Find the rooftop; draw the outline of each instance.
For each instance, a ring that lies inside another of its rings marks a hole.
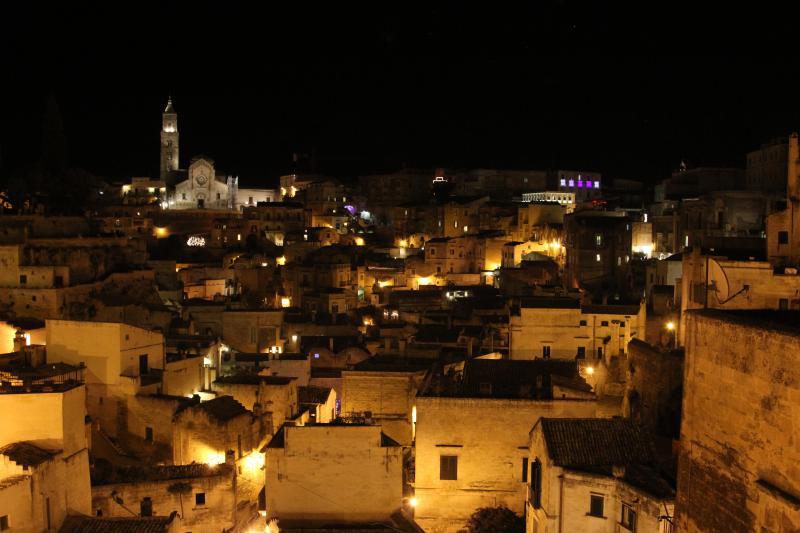
[[[94,517],[73,515],[67,517],[59,530],[59,533],[167,533],[176,514],[174,511],[169,517],[131,517],[109,518]]]
[[[4,455],[14,462],[25,467],[37,466],[54,458],[61,450],[47,450],[36,445],[30,442],[15,442],[0,448],[0,455]]]
[[[250,413],[245,407],[231,396],[221,396],[216,398],[187,408],[188,409],[199,409],[204,411],[211,417],[221,422],[226,422],[238,416]]]
[[[555,464],[564,468],[605,476],[618,476],[631,485],[645,491],[658,498],[674,498],[674,486],[660,473],[653,442],[647,434],[630,420],[618,417],[604,419],[600,418],[570,419],[562,418],[541,418],[537,425],[541,428],[547,447],[547,452]],[[623,468],[615,473],[615,468]]]
[[[226,384],[257,385],[261,384],[270,385],[285,385],[289,384],[296,379],[295,377],[281,376],[272,376],[253,374],[239,374],[235,375],[219,377],[215,381],[215,383]]]
[[[800,336],[800,311],[762,310],[709,310],[690,310],[689,313],[733,323],[750,328],[768,330],[795,336]]]
[[[326,403],[331,393],[332,389],[326,387],[308,386],[298,387],[298,395],[299,403],[304,404],[314,403],[315,404],[322,404]]]

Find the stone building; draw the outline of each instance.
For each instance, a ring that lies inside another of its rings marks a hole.
[[[641,429],[630,421],[619,418],[594,419],[541,418],[530,432],[530,457],[523,467],[523,476],[527,482],[528,492],[526,500],[526,532],[531,533],[555,533],[561,531],[578,531],[590,533],[671,533],[673,529],[674,503],[674,488],[663,474],[652,442]]]
[[[786,190],[788,170],[790,164],[789,155],[792,139],[792,138],[775,139],[764,144],[759,148],[747,153],[746,159],[745,186],[748,190],[782,193]],[[796,135],[793,140],[796,144]]]
[[[372,358],[358,364],[351,370],[342,371],[343,389],[342,414],[346,416],[368,414],[370,418],[380,425],[384,433],[404,446],[410,446],[414,439],[416,416],[415,398],[431,365],[431,360],[411,360],[404,358]]]
[[[211,400],[186,407],[173,417],[173,463],[178,464],[200,463],[211,464],[218,464],[226,462],[227,454],[232,451],[236,462],[252,453],[257,453],[264,439],[272,434],[272,424],[269,414],[257,414],[247,409],[231,396],[219,396]]]
[[[648,433],[676,440],[679,438],[681,405],[683,386],[684,358],[682,350],[660,349],[638,339],[633,339],[628,346],[628,355],[626,369],[625,392],[622,409],[623,415],[645,429]]]
[[[731,254],[723,251],[713,252],[694,248],[682,254],[683,261],[681,284],[681,321],[678,333],[679,341],[683,344],[685,337],[686,310],[706,308],[719,309],[764,309],[795,310],[800,309],[800,278],[795,270],[776,268],[770,263],[748,254]]]
[[[462,371],[455,369],[433,379],[417,396],[415,496],[418,500],[414,518],[422,528],[430,533],[453,532],[462,529],[475,509],[503,505],[521,515],[524,508],[526,486],[522,471],[528,459],[529,432],[541,416],[579,418],[617,414],[615,407],[607,411],[601,406],[585,381],[579,377],[574,363],[557,361],[515,361],[474,359],[466,362]]]
[[[676,507],[678,532],[731,533],[758,531],[800,531],[800,448],[796,445],[800,434],[795,423],[800,417],[797,355],[800,351],[800,317],[796,311],[689,311],[687,322],[684,390]]]
[[[378,425],[334,424],[319,424],[302,426],[284,425],[263,450],[266,454],[266,501],[268,521],[276,520],[281,531],[299,526],[314,527],[349,524],[356,530],[355,524],[374,523],[392,524],[392,515],[401,511],[403,504],[403,448],[383,433]]]
[[[273,431],[280,427],[285,421],[294,418],[299,412],[298,386],[297,380],[293,377],[269,375],[241,374],[219,377],[212,386],[219,393],[229,395],[253,412],[270,413]],[[267,370],[262,373],[271,372]]]
[[[310,226],[311,221],[310,214],[300,202],[281,202],[263,203],[254,207],[246,206],[243,211],[245,220],[247,221],[246,232],[258,239],[266,239],[279,246],[283,246],[285,236],[291,233],[302,232],[304,228]]]
[[[235,528],[242,530],[249,526],[253,527],[264,520],[248,506],[237,506],[237,479],[239,475],[234,465],[228,464],[211,465],[201,464],[116,468],[106,472],[94,471],[92,491],[92,511],[95,516],[106,517],[130,517],[132,512],[144,517],[167,517],[174,513],[179,514],[184,531],[191,527],[191,532],[214,533]]]
[[[11,384],[5,375],[0,385],[0,498],[0,522],[5,530],[29,532],[40,531],[57,531],[69,513],[90,513],[89,463],[84,385],[75,379],[46,384]]]
[[[644,302],[630,305],[583,305],[577,299],[567,296],[555,297],[523,297],[517,310],[510,315],[510,359],[554,358],[559,359],[584,359],[591,361],[613,357],[627,352],[628,343],[634,338],[645,339],[646,308]]]
[[[232,201],[235,196],[238,185],[238,178],[217,174],[213,160],[203,156],[199,156],[192,159],[187,172],[187,178],[176,184],[173,199],[169,204],[170,209],[193,209],[197,208],[228,209],[232,207]]]
[[[162,388],[162,375],[166,364],[164,338],[162,334],[119,323],[86,322],[62,320],[47,320],[47,361],[86,366],[86,406],[89,414],[102,431],[112,436],[125,429],[124,415],[128,397],[141,392],[156,393]]]
[[[579,211],[565,216],[566,280],[567,286],[599,290],[610,288],[624,292],[631,288],[630,259],[632,246],[631,221],[624,212],[608,211]]]
[[[787,267],[797,269],[800,265],[800,149],[797,132],[790,136],[788,144],[786,184],[786,208],[771,214],[767,219],[767,256],[770,261],[780,267]]]

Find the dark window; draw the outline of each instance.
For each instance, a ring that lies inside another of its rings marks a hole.
[[[581,359],[585,358],[586,354],[586,348],[584,347],[578,347],[577,350],[577,358],[580,359]]]
[[[237,445],[238,457],[241,458],[243,454],[242,451],[242,440],[241,435],[237,435]]]
[[[537,458],[531,465],[530,488],[529,500],[535,509],[541,508],[541,478],[542,474],[541,470],[542,466],[540,461]]]
[[[492,384],[489,382],[483,382],[479,383],[479,393],[482,395],[491,395],[492,391]]]
[[[597,358],[600,359],[603,357],[603,349],[602,347],[598,347],[597,350]]]
[[[585,320],[581,320],[579,323],[580,326],[585,326],[587,325],[587,321]]]
[[[782,310],[788,310],[789,306],[789,304],[788,299],[782,298],[779,301],[779,309]]]
[[[621,517],[620,524],[624,527],[631,531],[636,532],[636,512],[630,505],[623,503],[622,506]]]
[[[522,459],[522,482],[527,482],[528,478],[528,467],[529,461],[527,457],[526,457]]]
[[[788,231],[779,231],[778,234],[778,244],[788,244]]]
[[[444,455],[440,457],[440,480],[457,480],[458,456],[448,456]]]
[[[153,442],[153,428],[151,427],[146,427],[145,430],[145,440],[148,442]]]
[[[6,530],[10,528],[9,527],[8,515],[2,515],[4,516],[0,516],[0,531]]]
[[[590,497],[590,506],[589,515],[599,517],[604,517],[604,496],[592,494]]]
[[[148,517],[152,516],[153,511],[152,510],[152,501],[150,497],[145,497],[140,503],[140,516],[144,517]]]
[[[551,347],[547,345],[545,345],[542,347],[543,353],[543,358],[548,359],[550,358],[551,351]]]
[[[27,283],[27,276],[25,275],[20,275],[19,278],[19,282],[22,286],[23,285]]]
[[[54,284],[55,288],[61,288],[63,285],[63,276],[55,276],[54,280]]]
[[[146,375],[149,373],[148,356],[145,354],[139,356],[139,366],[140,376],[142,375]]]
[[[46,515],[47,529],[50,530],[52,526],[51,523],[51,514],[50,499],[48,496],[46,499]]]
[[[606,327],[609,325],[608,321],[601,321],[601,326]]]
[[[626,324],[625,321],[621,321],[619,327],[621,328],[625,328]]]
[[[200,492],[195,494],[195,502],[196,506],[204,506],[206,502],[205,497],[205,493],[200,493]]]

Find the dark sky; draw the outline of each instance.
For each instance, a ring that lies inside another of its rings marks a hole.
[[[743,165],[744,152],[769,138],[800,128],[797,100],[800,67],[791,34],[793,17],[776,4],[760,12],[732,13],[730,3],[704,12],[674,3],[573,2],[572,0],[523,2],[485,2],[472,8],[461,2],[423,4],[419,9],[405,3],[295,2],[98,2],[53,6],[29,2],[0,6],[0,95],[0,169],[6,174],[38,157],[41,149],[41,121],[48,95],[54,94],[62,112],[71,163],[112,179],[157,174],[160,113],[170,92],[179,115],[182,166],[200,152],[213,157],[222,171],[240,174],[243,183],[270,185],[289,164],[292,151],[314,153],[318,170],[345,177],[407,165],[423,166],[596,169],[613,176],[653,181],[664,176],[684,158],[694,165]]]

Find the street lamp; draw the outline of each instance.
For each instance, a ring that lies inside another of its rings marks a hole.
[[[666,329],[669,331],[674,331],[675,327],[675,323],[671,321],[670,321],[666,323]]]

